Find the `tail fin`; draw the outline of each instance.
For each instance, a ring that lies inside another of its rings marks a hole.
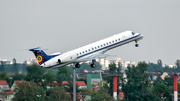
[[[52,58],[46,54],[40,47],[35,48],[29,49],[30,52],[31,50],[34,54],[40,66],[42,64]]]

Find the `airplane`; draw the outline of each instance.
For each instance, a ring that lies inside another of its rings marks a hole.
[[[60,52],[54,53],[50,55],[47,55],[40,47],[29,49],[30,52],[31,50],[34,54],[35,55],[40,67],[49,68],[57,68],[65,66],[73,63],[75,68],[80,68],[80,62],[83,62],[91,60],[92,62],[91,67],[94,68],[95,66],[95,59],[107,58],[111,55],[103,54],[106,52],[111,49],[118,47],[131,42],[134,41],[135,41],[136,44],[135,45],[136,47],[140,46],[136,43],[140,40],[143,39],[143,34],[137,33],[130,31],[126,31],[121,33],[120,33],[104,39],[98,41],[84,46],[70,51],[66,52],[62,54]]]

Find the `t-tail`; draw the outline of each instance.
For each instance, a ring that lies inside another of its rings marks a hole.
[[[31,50],[34,54],[37,60],[37,61],[39,64],[40,65],[44,63],[54,57],[59,55],[61,54],[48,55],[43,51],[44,50],[39,47],[38,47],[36,48],[29,49],[30,52]]]
[[[30,52],[31,50],[34,54],[40,66],[42,64],[52,58],[46,54],[40,47],[35,48],[29,49]]]

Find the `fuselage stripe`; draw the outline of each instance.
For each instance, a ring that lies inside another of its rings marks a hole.
[[[128,39],[123,40],[119,42],[115,43],[111,45],[109,45],[107,46],[94,51],[83,55],[76,58],[80,58],[85,56],[96,52],[102,50],[116,45],[124,42],[128,40],[130,40],[139,36],[141,35],[139,33],[139,35],[132,37]]]
[[[76,58],[78,59],[90,54],[94,53],[101,50],[111,47],[124,42],[135,38],[140,36],[142,34],[137,34],[139,35],[126,39],[121,41],[113,44],[99,49],[89,53],[83,55]],[[61,64],[58,64],[48,67],[49,68],[60,65],[63,65]]]

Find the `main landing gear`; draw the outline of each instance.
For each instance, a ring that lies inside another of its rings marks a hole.
[[[139,44],[137,44],[137,40],[135,40],[136,44],[135,43],[135,47],[139,47]]]
[[[80,64],[79,63],[75,63],[75,67],[78,68],[80,68]]]
[[[90,64],[91,68],[95,68],[97,66],[95,64],[96,62],[94,58],[92,61],[92,64]],[[80,64],[78,63],[76,63],[74,64],[75,68],[80,68]]]
[[[96,65],[95,64],[96,60],[94,58],[92,61],[91,68],[95,68]]]

